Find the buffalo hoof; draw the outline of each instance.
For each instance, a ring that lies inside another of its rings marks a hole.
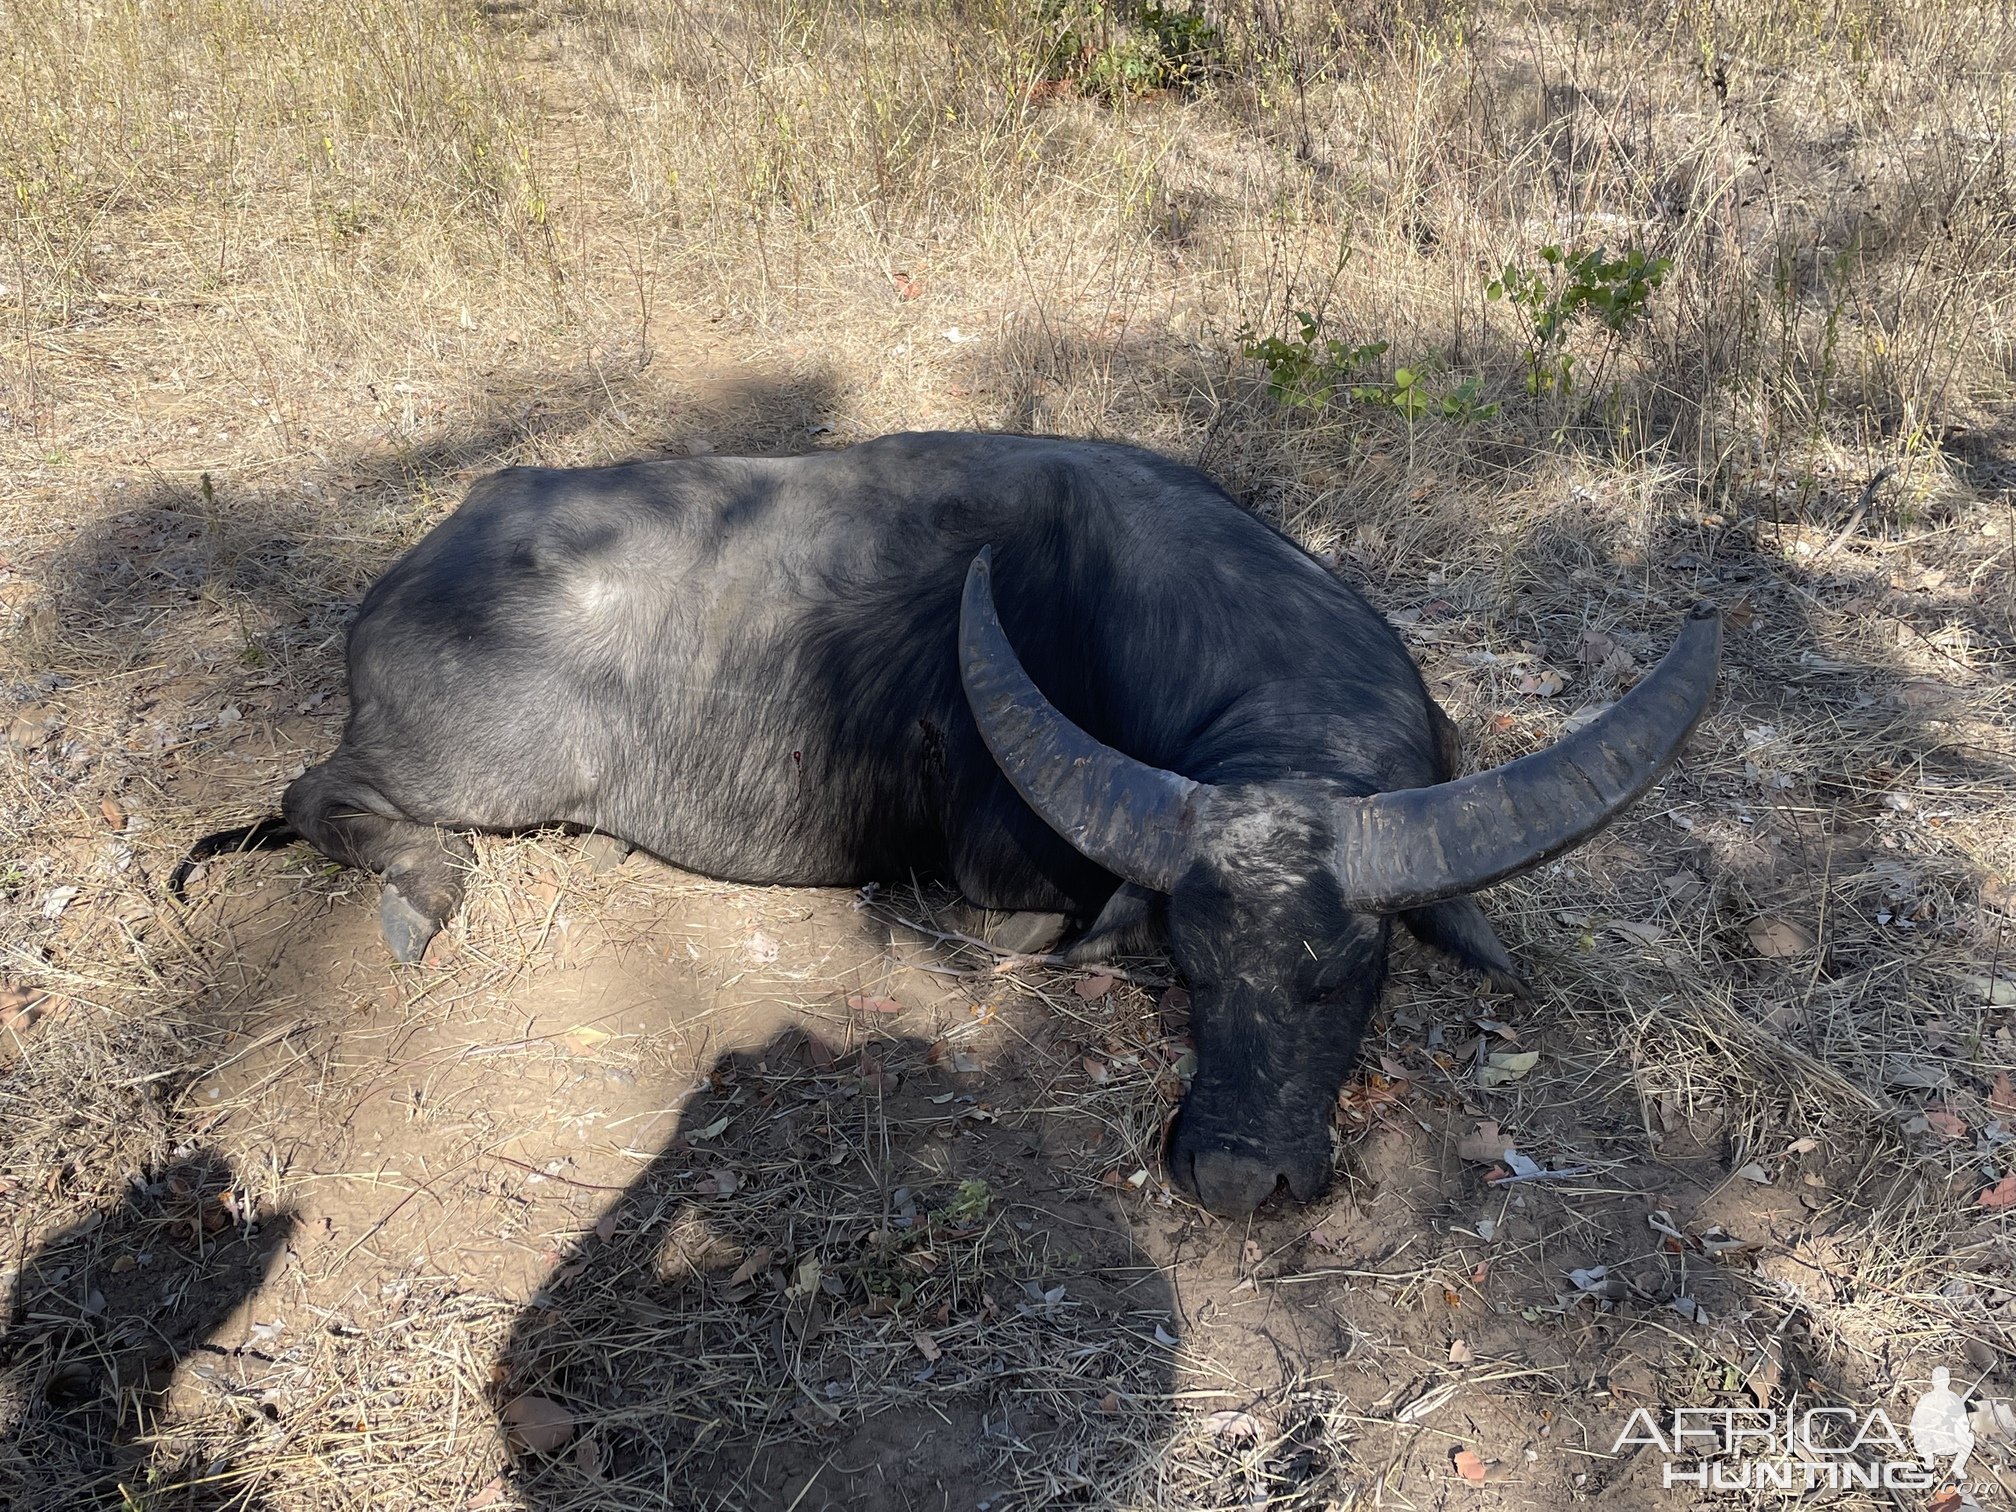
[[[948,913],[948,921],[957,932],[979,940],[992,949],[1014,955],[1042,955],[1054,949],[1065,932],[1067,921],[1062,913],[991,910],[972,905],[955,905]]]
[[[440,928],[440,922],[418,909],[393,885],[388,883],[383,887],[379,909],[381,932],[384,942],[396,961],[413,965],[421,960],[429,944]]]

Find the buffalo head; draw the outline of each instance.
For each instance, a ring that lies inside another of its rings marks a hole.
[[[1674,758],[1705,709],[1717,674],[1719,621],[1696,614],[1659,666],[1613,707],[1554,746],[1497,768],[1431,787],[1369,794],[1309,778],[1210,786],[1140,762],[1095,740],[1053,708],[1026,674],[1000,623],[991,589],[991,554],[984,550],[969,568],[962,609],[959,655],[967,698],[988,748],[1022,799],[1077,851],[1127,882],[1135,899],[1166,894],[1169,953],[1190,984],[1198,1069],[1170,1137],[1171,1176],[1215,1213],[1244,1215],[1285,1181],[1296,1198],[1314,1198],[1330,1179],[1330,1113],[1383,983],[1391,919],[1517,875],[1588,839],[1648,789]]]

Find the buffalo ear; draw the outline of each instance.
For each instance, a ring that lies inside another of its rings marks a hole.
[[[1165,955],[1167,950],[1167,897],[1132,883],[1124,883],[1111,896],[1092,926],[1064,952],[1066,962],[1072,965],[1103,964],[1124,957]]]
[[[1509,993],[1524,1000],[1532,994],[1476,901],[1468,896],[1448,899],[1399,914],[1402,921],[1417,938],[1464,966],[1483,975],[1492,990]]]

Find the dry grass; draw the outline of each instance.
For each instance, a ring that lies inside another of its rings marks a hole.
[[[499,3],[1,2],[0,609],[9,744],[0,768],[0,1225],[13,1300],[0,1498],[64,1508],[102,1471],[138,1506],[1096,1505],[1290,1507],[1658,1500],[1657,1467],[1604,1454],[1628,1406],[1796,1398],[1908,1409],[1934,1364],[2011,1397],[2012,1234],[1989,1194],[2009,1172],[2011,740],[2015,35],[2006,8],[1909,0],[1701,0],[1660,8],[1408,0],[1219,10],[1210,66],[1188,90],[1103,93],[1113,62],[1152,54],[1139,26],[1009,5]],[[210,877],[195,911],[169,908],[158,884],[189,835],[258,811],[336,735],[343,619],[365,583],[491,466],[712,449],[802,450],[901,428],[974,425],[1127,436],[1198,461],[1330,560],[1401,624],[1481,764],[1529,750],[1643,670],[1693,600],[1734,608],[1724,697],[1679,773],[1610,836],[1486,900],[1540,993],[1514,1009],[1406,954],[1363,1081],[1345,1099],[1345,1190],[1232,1235],[1142,1181],[1181,1068],[1181,1004],[1126,984],[1083,998],[1069,977],[871,923],[839,898],[721,888],[637,864],[597,876],[554,836],[486,845],[479,893],[445,964],[397,975],[377,962],[358,880],[271,858]],[[1635,325],[1575,327],[1576,391],[1529,393],[1531,328],[1485,285],[1553,244],[1671,258]],[[1496,412],[1453,420],[1356,399],[1284,404],[1246,346],[1297,332],[1297,310],[1345,346],[1388,342],[1357,382],[1406,366]],[[678,1141],[738,1087],[767,1107],[843,1110],[790,1141],[730,1137],[736,1192],[699,1194],[711,1161]],[[522,1370],[589,1422],[556,1463],[509,1459],[494,1423]],[[1569,1179],[1495,1187],[1454,1149],[1482,1118]],[[1479,1085],[1502,1021],[1543,1057],[1522,1081]],[[1602,1262],[1631,1280],[1627,1298],[1560,1302],[1569,1269]],[[1447,1489],[1456,1446],[1505,1461],[1505,1483]],[[895,985],[910,1008],[880,1036],[844,999]],[[968,1170],[990,1183],[987,1217],[939,1221]],[[839,1286],[806,1330],[802,1261]],[[925,1273],[909,1245],[957,1231]],[[933,1120],[986,1104],[947,1141]]]

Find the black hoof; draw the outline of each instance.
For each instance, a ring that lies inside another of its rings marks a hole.
[[[947,911],[947,920],[955,931],[980,940],[993,949],[1015,955],[1037,955],[1053,950],[1067,928],[1064,914],[1029,911],[991,910],[968,904],[957,904]]]
[[[379,911],[382,937],[395,960],[406,965],[421,961],[429,944],[440,928],[440,922],[413,906],[393,884],[383,886]]]

